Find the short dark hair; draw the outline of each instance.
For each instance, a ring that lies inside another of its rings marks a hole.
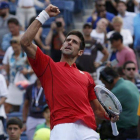
[[[101,71],[103,72],[108,76],[114,77],[112,78],[114,79],[119,77],[119,75],[115,69],[111,67],[106,67]],[[104,79],[104,76],[103,78],[101,74],[100,76],[100,80],[101,78]]]
[[[85,41],[83,36],[81,32],[76,30],[72,30],[74,31],[70,31],[66,36],[66,38],[70,35],[77,35],[75,36],[79,37],[80,41],[81,39],[80,50],[84,50],[85,46]]]
[[[9,125],[18,125],[20,129],[22,128],[23,124],[21,120],[17,117],[14,117],[10,118],[7,122],[6,128],[7,127],[8,129]]]
[[[105,3],[105,0],[95,0],[95,2],[96,6],[98,2],[104,1]]]
[[[124,69],[125,69],[127,64],[136,64],[132,61],[128,61],[124,63],[123,68]]]
[[[9,24],[10,23],[14,23],[15,25],[19,25],[19,21],[15,18],[10,18],[7,23]]]

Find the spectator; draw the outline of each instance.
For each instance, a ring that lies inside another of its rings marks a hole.
[[[138,139],[140,139],[140,101],[139,99],[139,104],[137,116],[138,114],[139,118],[138,129]]]
[[[85,48],[83,54],[83,55],[78,58],[77,63],[79,67],[81,70],[89,72],[92,76],[92,78],[95,72],[96,72],[96,68],[100,66],[103,62],[107,60],[109,54],[108,53],[105,47],[102,47],[104,46],[100,44],[102,43],[100,43],[90,36],[92,30],[92,26],[91,23],[85,23],[83,27],[83,33],[85,41]],[[100,51],[103,55],[103,57],[100,62],[95,62],[97,55],[97,51]]]
[[[21,50],[20,41],[19,43],[20,39],[21,38],[15,37],[14,36],[10,42],[14,52],[8,57],[8,65],[4,66],[6,67],[7,74],[9,78],[8,94],[8,98],[7,98],[5,106],[6,112],[7,113],[9,113],[11,110],[13,106],[13,111],[19,111],[19,108],[20,106],[23,102],[23,96],[24,90],[20,90],[14,83],[14,80],[17,72],[20,72],[24,74],[25,75],[29,74],[32,71],[28,71],[26,67],[27,67],[27,63],[26,65],[27,59],[26,54]]]
[[[126,1],[127,7],[127,11],[137,13],[139,13],[139,7],[140,1],[138,0],[128,0]]]
[[[21,31],[20,30],[20,26],[18,20],[15,18],[10,18],[8,21],[8,26],[10,33],[5,34],[2,41],[2,50],[5,51],[9,48],[7,47],[10,47],[10,41],[14,35],[15,36],[17,37],[23,34],[25,32]]]
[[[3,140],[4,138],[4,130],[3,132],[4,128],[4,119],[6,119],[6,115],[4,107],[4,104],[7,97],[8,92],[7,91],[7,87],[5,79],[3,76],[3,75],[0,74],[0,87],[1,85],[0,92],[0,123],[1,121],[0,130],[1,130],[0,133],[0,139]]]
[[[97,23],[96,29],[93,29],[91,33],[91,37],[97,41],[99,43],[101,43],[105,48],[106,46],[106,31],[108,24],[108,20],[104,19],[106,18],[101,18]],[[97,54],[96,60],[94,61],[99,62],[103,59],[103,54],[99,51],[98,50]]]
[[[106,44],[105,45],[106,41],[105,43],[106,39],[106,29],[108,25],[108,20],[104,19],[106,18],[101,18],[97,23],[96,29],[93,29],[91,33],[91,37],[97,41],[99,43],[100,43],[105,46]]]
[[[20,140],[20,137],[22,133],[22,122],[19,118],[15,117],[14,118],[10,118],[7,122],[7,131],[9,138],[6,140]]]
[[[136,57],[134,51],[130,48],[123,45],[123,39],[122,35],[118,32],[114,32],[116,33],[113,33],[109,39],[113,48],[117,50],[116,57],[117,61],[118,59],[118,65],[116,66],[120,67],[123,66],[125,62],[129,61],[133,61],[136,65],[136,70],[138,73],[138,69]]]
[[[36,16],[36,10],[34,6],[36,5],[42,8],[45,6],[45,3],[43,3],[37,0],[18,0],[18,5],[17,9],[16,14],[18,18],[19,20],[20,18],[20,23],[24,29],[25,29],[25,28],[29,23],[30,19],[35,16]],[[50,2],[50,0],[45,0],[47,3],[48,5]]]
[[[140,94],[140,76],[136,71],[136,66],[134,62],[132,61],[128,61],[124,63],[123,68],[124,78],[127,80],[129,80],[134,83],[137,87],[139,91]]]
[[[114,17],[112,21],[114,29],[114,31],[112,31],[107,34],[107,38],[111,38],[109,37],[115,32],[119,32],[123,37],[123,44],[126,46],[128,46],[132,44],[133,43],[133,39],[131,34],[129,30],[127,29],[122,29],[123,23],[123,21],[121,17],[115,16],[117,17]]]
[[[122,29],[123,23],[123,21],[121,17],[116,16],[116,17],[113,18],[112,22],[114,29],[114,31],[112,31],[107,34],[107,38],[111,38],[109,37],[115,32],[119,32],[123,37],[123,43],[126,47],[132,44],[133,43],[133,39],[131,34],[129,30],[127,29]],[[116,50],[113,50],[110,43],[108,45],[108,50],[110,55],[109,59],[112,60],[116,58]]]
[[[116,6],[117,8],[117,4],[118,0],[106,0],[106,5],[105,3],[107,12],[109,12],[115,15],[119,14],[118,13]]]
[[[43,111],[43,107],[46,103],[46,101],[43,89],[41,88],[41,84],[38,78],[37,81],[33,84],[28,87],[25,94],[25,98],[23,110],[23,121],[25,125],[24,126],[23,130],[26,130],[26,134],[28,138],[28,140],[32,140],[33,138],[34,133],[37,125],[41,124],[45,122],[45,118],[44,120],[42,113]],[[29,112],[29,117],[28,115]]]
[[[64,20],[62,16],[57,16],[55,20],[56,21],[51,24],[51,28],[49,33],[47,37],[46,38],[46,45],[50,45],[51,47],[51,57],[55,62],[59,62],[61,57],[61,52],[60,48],[61,48],[63,41],[64,43],[66,33],[65,30],[65,24]]]
[[[106,88],[107,88],[113,92],[116,97],[117,97],[121,104],[123,109],[120,115],[119,121],[117,122],[117,126],[119,133],[119,135],[115,137],[115,140],[121,140],[132,139],[136,139],[137,137],[137,131],[138,119],[137,112],[139,100],[139,92],[136,86],[131,82],[127,80],[125,80],[119,77],[117,73],[114,69],[110,67],[107,67],[100,72],[100,77],[101,81],[105,84]]]
[[[134,26],[133,28],[134,17],[137,15],[135,13],[126,11],[127,7],[125,2],[122,0],[120,0],[117,5],[118,15],[119,16],[123,19],[123,29],[127,29],[130,30],[132,37],[134,34]]]
[[[37,125],[35,132],[42,128],[49,128],[50,130],[50,112],[49,108],[47,104],[45,104],[43,108],[43,117],[45,118],[46,122],[42,124]]]
[[[140,29],[139,31],[140,27],[140,23],[139,25],[140,21],[140,14],[137,14],[135,18],[134,16],[134,49],[139,50],[140,50]]]
[[[9,14],[9,3],[5,2],[0,2],[0,49],[3,49],[1,47],[2,39],[5,34],[9,33],[9,29],[7,23],[7,21],[11,18],[17,18],[13,15]]]
[[[106,11],[105,5],[105,1],[103,0],[97,0],[95,4],[96,10],[97,11],[93,11],[92,16],[90,16],[87,20],[87,22],[91,22],[93,25],[93,29],[95,29],[97,25],[97,22],[102,18],[106,18],[109,22],[107,30],[108,31],[112,30],[113,28],[111,24],[111,22],[114,17],[114,15],[113,14]]]

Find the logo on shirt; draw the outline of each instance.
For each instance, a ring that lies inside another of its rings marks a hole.
[[[79,70],[80,73],[84,74],[85,73]]]

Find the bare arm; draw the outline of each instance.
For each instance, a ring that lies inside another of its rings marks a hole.
[[[101,52],[104,54],[103,59],[102,57],[101,62],[104,62],[108,59],[109,55],[109,54],[106,48],[104,48]]]
[[[28,27],[28,28],[22,37],[20,42],[23,49],[27,54],[27,56],[31,57],[31,58],[35,59],[36,51],[37,50],[37,46],[34,44],[32,42],[36,35],[39,29],[42,25],[40,21],[36,20]],[[51,18],[52,17],[58,15],[60,12],[58,8],[59,7],[54,6],[50,4],[45,10],[48,14]]]
[[[58,32],[61,42],[63,43],[65,39],[65,35],[64,35],[62,30]]]
[[[26,122],[28,114],[29,108],[29,101],[27,100],[25,100],[23,108],[23,121]]]
[[[40,39],[42,32],[42,28],[39,28],[39,29],[36,35],[35,34],[35,39],[34,39],[38,45],[42,48],[45,48],[45,46],[41,40],[41,37]]]
[[[93,110],[95,114],[95,116],[96,116],[101,119],[103,120],[106,118],[104,116],[105,112],[104,108],[103,108],[97,99],[93,100],[90,102],[90,103]]]
[[[52,38],[53,34],[53,30],[50,30],[48,35],[47,35],[46,39],[45,43],[46,41],[46,45],[50,45]]]
[[[90,103],[94,113],[95,113],[95,117],[96,115],[99,119],[106,120],[107,117],[109,120],[109,115],[107,114],[105,110],[96,98],[94,101],[93,99]],[[118,121],[119,120],[119,116],[114,116],[116,117],[111,117],[111,121],[114,122]]]
[[[54,29],[56,29],[56,25],[55,22],[52,22],[51,24],[51,28],[46,38],[46,42],[45,40],[46,44],[46,45],[50,45],[52,40],[53,34]]]
[[[1,97],[0,102],[0,106],[5,103],[6,97]]]
[[[112,6],[116,9],[117,4],[116,4],[115,0],[111,0]]]

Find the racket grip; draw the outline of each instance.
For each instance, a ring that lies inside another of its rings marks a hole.
[[[114,136],[117,136],[119,133],[117,129],[116,123],[111,122],[112,132]]]

